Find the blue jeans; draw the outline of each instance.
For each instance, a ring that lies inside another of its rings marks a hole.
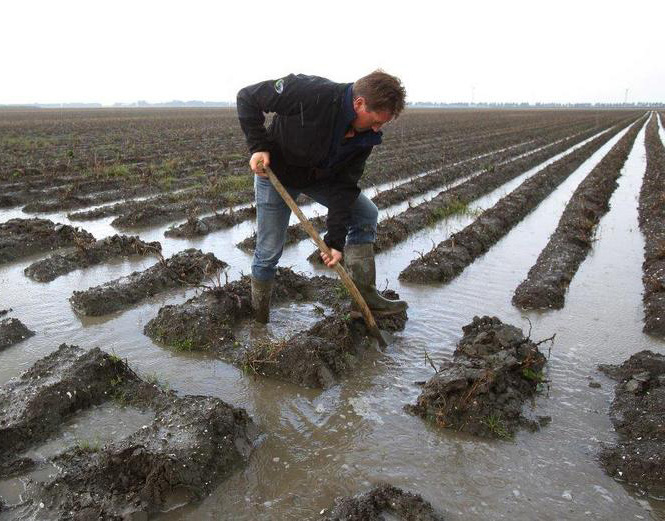
[[[274,278],[278,262],[282,254],[291,212],[289,208],[267,178],[255,176],[255,193],[257,212],[256,246],[251,268],[253,277],[263,282]],[[351,221],[347,231],[347,237],[346,244],[354,244],[373,243],[376,238],[378,211],[377,207],[371,200],[361,193],[351,207]],[[328,183],[323,182],[306,188],[300,189],[286,188],[290,195],[295,199],[303,193],[324,206],[328,207],[328,199],[329,187]]]

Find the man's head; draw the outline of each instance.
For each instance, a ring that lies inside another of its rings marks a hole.
[[[352,122],[353,129],[358,132],[363,132],[371,129],[378,132],[383,125],[398,117],[405,105],[406,92],[399,78],[390,75],[379,69],[357,80],[353,86],[353,106],[357,116]]]

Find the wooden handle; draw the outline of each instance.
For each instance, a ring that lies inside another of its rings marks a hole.
[[[382,347],[387,346],[385,340],[381,334],[371,312],[364,299],[347,272],[342,265],[338,262],[333,267],[352,297],[359,307],[368,328],[372,334],[378,341]],[[264,166],[264,169],[267,174],[270,181],[292,211],[295,213],[308,234],[315,242],[318,248],[326,254],[331,255],[331,251],[327,245],[320,237],[318,233],[302,212],[293,199],[269,167]]]

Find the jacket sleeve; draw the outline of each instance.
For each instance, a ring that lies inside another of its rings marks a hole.
[[[291,74],[281,79],[264,81],[241,89],[237,95],[237,109],[240,125],[245,135],[250,152],[265,151],[269,150],[269,140],[265,125],[265,118],[264,113],[274,112],[281,115],[288,115],[295,114],[302,110],[302,95],[305,79],[299,75]]]
[[[364,171],[366,161],[373,147],[370,146],[342,167],[331,184],[327,221],[327,232],[323,240],[331,248],[342,251],[344,247],[348,228],[351,218],[351,208],[356,200],[360,193],[358,182]]]

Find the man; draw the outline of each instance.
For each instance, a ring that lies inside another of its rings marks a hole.
[[[373,313],[390,314],[402,311],[407,308],[406,302],[386,300],[377,292],[373,244],[376,238],[378,209],[360,190],[357,184],[373,147],[381,143],[381,127],[397,117],[404,108],[406,91],[398,78],[378,70],[352,83],[336,83],[321,77],[292,74],[280,79],[261,82],[241,89],[237,97],[238,116],[251,153],[250,166],[255,175],[255,191],[257,211],[257,240],[252,266],[252,304],[256,321],[268,322],[270,299],[277,264],[282,252],[291,211],[267,178],[263,168],[269,165],[294,199],[302,192],[328,208],[327,232],[323,239],[331,251],[331,255],[321,254],[324,263],[330,268],[342,260]],[[266,112],[276,114],[268,128],[264,126]]]

